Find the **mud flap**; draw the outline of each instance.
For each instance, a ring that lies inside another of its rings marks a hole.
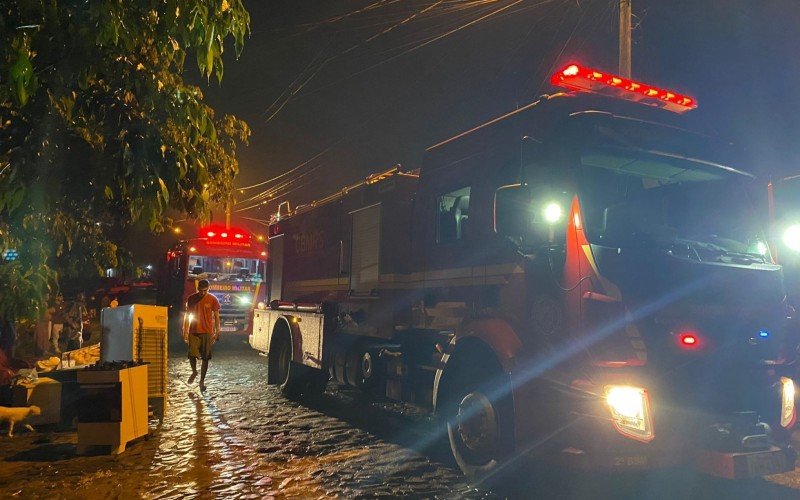
[[[714,476],[730,479],[745,479],[786,472],[794,470],[796,454],[791,448],[780,448],[772,445],[769,449],[760,451],[740,452],[724,452],[712,450],[700,450],[695,454],[694,468],[700,472]]]

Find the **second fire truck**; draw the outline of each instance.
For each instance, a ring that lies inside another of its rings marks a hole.
[[[160,273],[159,294],[159,303],[170,307],[173,312],[182,313],[188,296],[196,292],[198,280],[207,279],[210,284],[209,291],[219,300],[221,307],[220,315],[222,333],[233,333],[246,334],[251,332],[250,323],[253,308],[261,301],[265,301],[265,288],[263,283],[265,278],[267,257],[266,246],[249,232],[241,228],[210,225],[199,229],[199,237],[180,241],[169,249]]]
[[[790,471],[796,458],[787,441],[796,417],[794,383],[783,371],[786,359],[783,342],[789,323],[780,267],[771,260],[767,243],[746,197],[752,176],[732,165],[725,146],[681,128],[681,113],[696,106],[692,98],[573,64],[553,76],[553,82],[572,91],[550,96],[430,147],[420,172],[387,171],[308,206],[280,213],[268,231],[271,263],[270,307],[256,310],[250,345],[268,354],[269,380],[293,398],[322,391],[330,378],[386,397],[426,406],[441,416],[457,464],[471,478],[491,477],[504,463],[528,455],[578,468],[624,470],[686,465],[729,479]]]

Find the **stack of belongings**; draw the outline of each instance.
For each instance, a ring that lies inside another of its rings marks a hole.
[[[62,368],[80,366],[91,365],[99,361],[100,357],[100,345],[99,343],[62,353],[60,361]]]

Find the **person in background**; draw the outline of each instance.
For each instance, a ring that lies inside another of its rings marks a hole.
[[[86,309],[84,295],[83,293],[78,293],[75,299],[66,310],[64,331],[67,337],[67,351],[78,349],[82,346],[83,340],[83,333],[84,319],[88,317],[88,313]]]
[[[193,383],[197,375],[196,362],[197,358],[201,358],[201,367],[199,388],[204,392],[206,388],[204,383],[209,361],[212,356],[212,345],[218,340],[220,331],[220,305],[218,299],[208,292],[209,284],[208,280],[203,279],[198,282],[197,292],[188,297],[185,309],[186,313],[183,325],[183,337],[188,346],[188,357],[192,371],[188,380],[189,384]]]
[[[99,305],[101,311],[103,308],[110,307],[111,297],[107,290],[106,292],[100,300]]]
[[[109,303],[109,307],[114,308],[118,307],[119,306],[119,302],[117,297],[116,296],[112,296],[110,301]]]
[[[61,352],[59,345],[60,338],[64,327],[66,312],[66,306],[63,301],[63,297],[60,293],[55,296],[54,302],[50,309],[51,315],[51,319],[50,342],[52,354],[59,355]]]

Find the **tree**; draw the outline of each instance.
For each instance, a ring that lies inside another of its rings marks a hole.
[[[0,264],[0,315],[32,316],[60,279],[91,273],[97,275],[108,267],[116,267],[127,253],[118,243],[132,226],[145,225],[152,232],[162,231],[169,222],[167,214],[174,210],[197,219],[207,218],[211,205],[227,198],[237,171],[236,146],[250,136],[246,123],[232,116],[218,117],[204,101],[201,89],[183,80],[185,57],[194,55],[201,76],[221,82],[223,74],[222,54],[226,39],[231,39],[238,57],[251,21],[240,0],[11,0],[0,5],[0,250],[17,249],[19,260]]]

